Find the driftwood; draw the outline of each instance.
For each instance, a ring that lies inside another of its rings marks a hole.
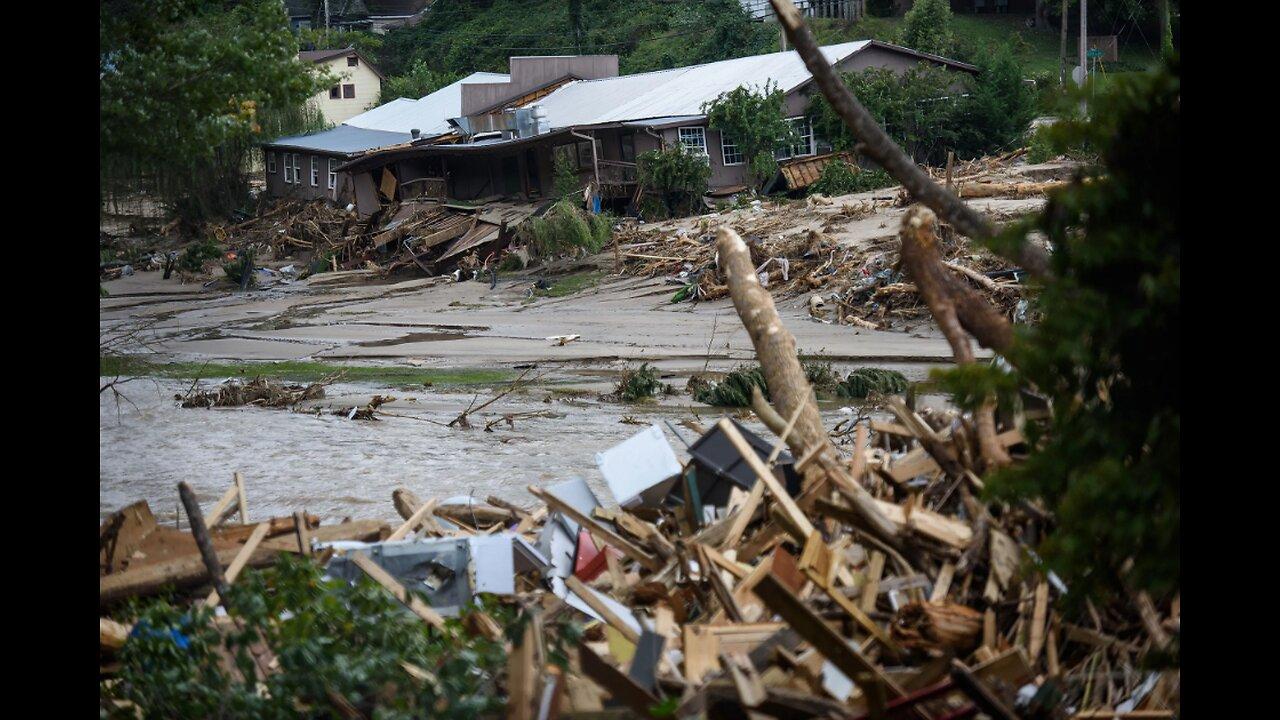
[[[1013,333],[1011,324],[988,304],[977,292],[954,276],[939,255],[937,248],[936,217],[929,209],[917,206],[909,210],[904,216],[900,232],[901,246],[900,257],[905,273],[913,280],[953,350],[957,364],[969,364],[975,361],[967,330],[984,346],[1004,353],[1012,343]],[[1006,465],[1012,460],[997,440],[994,415],[995,399],[989,397],[975,414],[979,444],[987,466]]]
[[[812,454],[825,474],[847,492],[856,512],[870,531],[899,549],[901,544],[896,528],[875,506],[869,493],[854,481],[843,462],[838,458],[819,414],[815,396],[797,356],[795,339],[782,323],[770,293],[760,286],[747,247],[735,231],[723,226],[718,231],[717,248],[721,265],[727,277],[734,306],[748,332],[763,370],[779,417],[795,417],[792,429],[785,440],[797,458]],[[806,493],[813,497],[821,484],[818,472],[805,471]]]
[[[944,650],[962,654],[972,650],[976,647],[982,627],[983,618],[982,614],[966,606],[948,602],[910,603],[899,609],[893,621],[891,632],[893,639],[904,647],[913,649]]]

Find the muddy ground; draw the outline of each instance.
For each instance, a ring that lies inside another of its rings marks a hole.
[[[643,428],[621,421],[660,422],[700,417],[708,425],[721,413],[693,402],[683,388],[691,373],[726,370],[755,359],[750,342],[729,301],[670,304],[675,287],[663,279],[614,275],[611,253],[546,269],[499,274],[496,282],[406,276],[380,280],[374,272],[331,273],[241,292],[220,281],[208,285],[162,280],[160,272],[142,272],[102,284],[110,294],[99,301],[103,337],[133,332],[125,347],[152,362],[221,363],[298,361],[461,370],[505,370],[513,376],[529,365],[540,378],[534,386],[485,410],[482,421],[510,413],[547,412],[489,432],[441,427],[477,396],[489,397],[489,387],[405,387],[386,382],[342,383],[331,388],[321,408],[364,404],[375,392],[398,397],[383,410],[403,415],[368,424],[332,416],[252,408],[205,410],[179,409],[172,396],[190,388],[191,381],[144,379],[122,385],[123,402],[111,392],[100,393],[100,508],[103,514],[145,497],[159,516],[174,517],[175,483],[187,479],[204,501],[214,502],[238,470],[246,477],[252,516],[265,517],[305,509],[332,521],[345,516],[391,518],[390,490],[404,484],[422,497],[495,494],[518,502],[530,499],[524,487],[579,476],[601,487],[593,455]],[[865,364],[900,369],[913,381],[951,360],[947,342],[925,321],[899,333],[825,324],[809,317],[805,296],[778,300],[779,313],[796,338],[800,354],[832,362],[843,371]],[[600,401],[624,367],[651,362],[679,392],[651,403],[631,405]],[[904,209],[885,207],[834,234],[842,245],[894,235]],[[1040,207],[1040,198],[973,201],[999,218],[1018,215]],[[768,209],[745,208],[711,218],[746,232]],[[823,409],[831,426],[859,410],[832,402]],[[562,291],[583,288],[555,298],[533,290],[539,279]],[[547,338],[579,334],[580,339],[560,346]],[[683,457],[683,442],[663,424],[672,444]],[[844,198],[852,201],[887,195],[878,191]],[[279,269],[290,261],[262,263]],[[684,442],[695,437],[679,427]],[[801,217],[796,232],[809,226]]]

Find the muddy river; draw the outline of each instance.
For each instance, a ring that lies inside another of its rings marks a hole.
[[[174,400],[175,393],[186,392],[190,382],[139,379],[120,386],[129,401],[118,404],[109,391],[100,395],[100,511],[103,516],[137,499],[146,499],[162,522],[173,522],[178,504],[176,483],[187,480],[206,507],[219,499],[237,470],[244,475],[251,520],[280,516],[304,509],[331,523],[346,517],[395,520],[391,492],[405,485],[423,498],[471,494],[482,500],[490,494],[522,504],[534,502],[525,489],[529,484],[548,484],[576,476],[586,479],[605,503],[613,503],[595,462],[595,454],[644,429],[621,421],[625,415],[645,423],[658,422],[682,461],[688,457],[683,444],[663,421],[670,421],[688,443],[696,436],[677,421],[694,417],[687,405],[627,405],[597,401],[594,397],[544,399],[551,393],[538,387],[503,399],[472,419],[474,430],[450,428],[424,421],[448,422],[476,396],[473,392],[433,391],[405,393],[367,385],[331,385],[319,408],[362,406],[374,393],[393,393],[398,400],[382,409],[406,417],[385,417],[375,423],[276,409],[245,408],[183,409]],[[517,419],[485,433],[483,424],[504,414],[543,411],[549,416]],[[699,405],[702,424],[709,426],[720,415]],[[830,427],[844,416],[836,406],[823,412]],[[744,424],[762,434],[763,426],[753,420]],[[672,402],[687,402],[687,396],[676,396]],[[491,394],[481,391],[480,403]]]

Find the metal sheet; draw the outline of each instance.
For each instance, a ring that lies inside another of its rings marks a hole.
[[[680,474],[682,467],[659,425],[655,423],[624,441],[603,452],[596,454],[596,462],[618,504],[625,508],[640,505],[657,505]]]

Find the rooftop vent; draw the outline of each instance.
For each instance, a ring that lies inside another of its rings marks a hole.
[[[417,127],[410,130],[411,137],[414,139],[419,139],[421,131]]]

